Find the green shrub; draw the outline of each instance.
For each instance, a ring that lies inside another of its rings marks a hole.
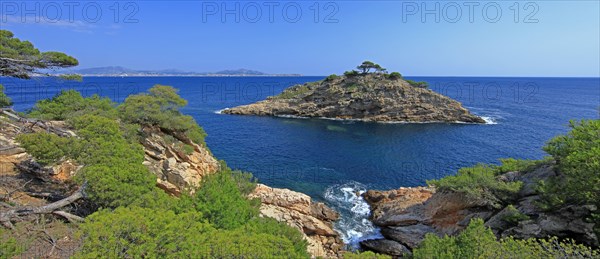
[[[393,80],[400,79],[402,78],[402,75],[398,72],[393,72],[389,74],[386,74],[386,77]]]
[[[197,191],[194,198],[195,208],[199,211],[213,224],[220,229],[232,229],[237,228],[243,225],[251,219],[258,216],[258,212],[259,200],[247,200],[238,186],[239,184],[234,177],[228,168],[223,171],[204,177],[200,187]]]
[[[358,76],[360,73],[359,72],[355,70],[350,70],[352,71],[345,71],[344,74],[346,77],[351,77]]]
[[[4,227],[0,228],[0,258],[12,258],[22,253],[24,249],[23,248],[23,244],[19,243],[14,237],[10,236],[10,232],[5,232]]]
[[[282,237],[264,233],[260,233],[248,232],[243,229],[235,229],[237,230],[219,231],[211,236],[209,241],[198,245],[202,251],[198,253],[190,253],[183,257],[178,258],[267,258],[310,258],[306,251],[306,247],[301,251],[297,250],[297,245],[288,239]]]
[[[475,166],[467,168],[461,168],[456,175],[448,176],[438,180],[429,180],[426,184],[434,186],[441,191],[451,191],[464,193],[471,198],[476,199],[482,199],[489,202],[493,207],[500,208],[504,202],[510,201],[517,192],[519,192],[522,186],[522,182],[506,182],[498,180],[497,176],[500,171],[501,166],[479,164]]]
[[[309,92],[310,92],[310,88],[308,86],[304,85],[297,85],[286,89],[281,93],[280,94],[273,97],[275,99],[289,99],[296,98]]]
[[[73,120],[72,125],[76,130],[77,134],[80,139],[80,152],[76,158],[77,160],[86,165],[94,165],[98,164],[111,165],[113,161],[117,160],[123,163],[140,164],[144,161],[144,151],[139,143],[133,143],[125,139],[124,135],[118,122],[113,119],[92,115],[84,115]]]
[[[568,134],[556,137],[549,141],[543,149],[548,153],[556,160],[556,164],[560,176],[539,182],[538,190],[543,196],[544,200],[542,207],[549,209],[554,209],[565,204],[592,204],[600,207],[600,120],[583,120],[579,122],[571,121],[570,124],[571,130]],[[596,235],[600,236],[600,213],[591,214],[591,220],[595,223]]]
[[[465,230],[461,232],[458,236],[446,236],[441,238],[433,234],[428,234],[419,247],[413,250],[413,257],[417,259],[422,258],[446,258],[450,259],[475,258],[524,258],[528,259],[547,258],[594,258],[598,256],[598,252],[582,245],[575,244],[572,240],[568,240],[559,242],[555,236],[547,240],[539,239],[518,240],[511,237],[497,240],[492,231],[484,226],[483,220],[477,218],[472,220]]]
[[[255,190],[255,188],[258,180],[250,173],[235,170],[237,171],[231,171],[231,175],[241,193],[245,197]],[[222,166],[221,168],[226,168],[226,166]]]
[[[600,205],[600,120],[583,120],[578,123],[571,121],[570,126],[572,129],[568,134],[556,137],[549,141],[544,148],[556,161],[560,174],[560,178],[549,182],[547,194],[554,195],[560,204],[567,202],[581,204],[593,204]]]
[[[330,81],[334,80],[341,77],[339,77],[339,76],[335,74],[332,74],[328,76],[325,80],[326,81]]]
[[[126,208],[120,207],[113,211],[101,210],[89,216],[81,226],[79,234],[84,238],[83,247],[75,258],[210,258],[309,258],[306,249],[306,244],[299,232],[273,220],[261,219],[250,222],[242,228],[231,230],[217,230],[205,221],[201,213],[195,212],[176,213],[170,210],[133,207]]]
[[[298,230],[287,225],[270,218],[264,218],[260,217],[258,218],[254,218],[246,223],[243,227],[240,228],[240,231],[256,234],[267,234],[271,236],[275,236],[281,238],[291,241],[292,247],[295,253],[304,257],[308,257],[306,250],[308,244],[306,240],[304,240],[303,236]]]
[[[11,100],[4,92],[4,87],[1,83],[0,85],[0,108],[1,108],[13,105]]]
[[[502,220],[508,223],[515,225],[522,221],[530,219],[530,217],[522,213],[511,204],[506,207],[507,212],[504,216],[503,214]]]
[[[107,98],[102,98],[97,95],[87,98],[82,97],[80,93],[74,90],[69,90],[63,91],[51,99],[42,100],[36,103],[33,109],[29,112],[28,116],[30,117],[48,120],[62,120],[71,119],[83,115],[97,115],[112,118],[116,118],[116,113],[115,106],[117,105]]]
[[[206,135],[204,131],[195,121],[191,116],[184,115],[180,113],[179,109],[187,105],[187,101],[182,98],[178,95],[177,90],[170,86],[156,85],[151,88],[147,94],[130,95],[119,107],[119,116],[125,122],[132,124],[138,124],[144,126],[157,126],[165,130],[177,133],[183,133],[192,141],[198,144],[205,146],[204,140]]]
[[[365,252],[354,252],[356,253],[348,252],[344,252],[343,257],[345,259],[388,259],[392,258],[391,256],[380,254],[375,253],[371,251],[367,251]]]
[[[51,133],[33,133],[31,134],[23,134],[18,136],[17,140],[27,152],[35,158],[37,162],[43,165],[49,165],[54,164],[65,158],[73,157],[77,153],[80,143],[74,138],[60,137]]]
[[[89,199],[94,202],[97,206],[105,208],[115,208],[121,206],[127,206],[137,201],[141,197],[155,191],[156,176],[152,175],[144,165],[140,165],[122,163],[111,165],[95,165],[87,166],[82,169],[81,176],[88,184],[86,191]]]
[[[200,252],[198,246],[209,241],[215,229],[203,220],[200,213],[188,213],[176,214],[171,211],[159,209],[150,209],[135,207],[126,208],[120,207],[113,211],[107,210],[101,210],[87,217],[85,223],[81,224],[79,233],[84,239],[82,248],[75,258],[177,258],[180,253]]]
[[[423,81],[418,82],[411,80],[406,80],[406,82],[408,82],[411,86],[421,88],[428,88],[429,86],[429,84],[427,82]]]
[[[183,145],[183,150],[186,155],[190,155],[193,154],[194,150],[194,147],[190,145],[186,144]]]
[[[125,137],[118,122],[113,119],[94,115],[82,115],[72,120],[72,126],[76,129],[78,137],[76,152],[70,152],[69,156],[85,166],[77,178],[88,182],[87,195],[97,206],[113,208],[130,204],[146,194],[156,190],[155,185],[156,178],[142,163],[144,159],[144,152],[139,143],[128,141]],[[26,147],[29,153],[31,148]]]
[[[517,171],[519,172],[526,173],[530,171],[540,164],[545,161],[533,160],[524,160],[518,159],[508,158],[506,159],[500,159],[501,163],[499,166],[495,167],[495,174],[498,175],[509,172],[513,172]]]

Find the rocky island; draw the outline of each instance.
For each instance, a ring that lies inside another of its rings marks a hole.
[[[428,89],[426,82],[415,82],[402,78],[401,74],[396,72],[388,73],[378,65],[365,60],[362,65],[357,67],[360,71],[353,70],[345,72],[343,76],[331,75],[323,80],[293,86],[285,90],[280,94],[255,103],[222,110],[226,114],[272,116],[290,116],[383,122],[412,122],[485,123],[484,119],[472,114],[457,101]]]

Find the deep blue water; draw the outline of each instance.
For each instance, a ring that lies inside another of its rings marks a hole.
[[[600,103],[600,78],[506,78],[416,77],[410,79],[429,82],[432,89],[460,101],[474,113],[485,117],[493,123],[484,125],[454,124],[386,124],[336,121],[317,119],[299,119],[225,115],[216,114],[218,110],[261,100],[270,95],[277,94],[293,84],[319,80],[324,77],[133,77],[117,78],[88,77],[81,83],[58,81],[54,79],[37,79],[28,81],[0,78],[8,95],[14,99],[16,109],[22,111],[31,108],[35,101],[53,96],[61,89],[78,89],[88,96],[95,93],[121,101],[129,94],[145,91],[155,84],[171,85],[180,89],[180,94],[190,102],[183,112],[193,115],[209,135],[206,140],[209,147],[218,158],[226,161],[230,167],[252,172],[262,182],[275,187],[283,187],[306,193],[319,200],[323,200],[342,211],[349,219],[340,226],[345,231],[368,232],[370,227],[363,220],[368,208],[356,198],[354,192],[370,188],[383,189],[422,185],[426,180],[453,174],[458,168],[473,165],[479,162],[494,163],[500,158],[540,159],[546,155],[541,149],[545,142],[555,135],[567,132],[569,119],[598,119]],[[349,233],[354,237],[361,234]]]

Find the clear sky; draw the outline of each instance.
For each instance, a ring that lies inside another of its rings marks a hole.
[[[280,2],[214,1],[151,1],[115,4],[115,1],[83,2],[77,5],[73,2],[15,1],[6,0],[0,3],[0,24],[2,28],[13,31],[17,37],[31,41],[43,51],[56,50],[68,53],[79,59],[81,68],[105,66],[122,66],[135,69],[177,69],[200,72],[245,68],[271,73],[298,73],[306,75],[326,75],[351,69],[363,60],[372,60],[393,71],[412,76],[600,76],[600,1],[539,1],[535,2],[513,1],[481,1],[459,2],[433,1],[293,1]]]

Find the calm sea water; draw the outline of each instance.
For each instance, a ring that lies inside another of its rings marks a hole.
[[[425,184],[425,180],[452,174],[459,168],[480,163],[497,163],[499,158],[540,159],[546,155],[541,149],[545,142],[553,136],[567,132],[569,119],[598,119],[600,103],[600,78],[506,78],[416,77],[410,79],[429,82],[432,89],[460,101],[475,114],[485,117],[490,123],[483,125],[459,124],[386,124],[338,121],[317,119],[301,119],[224,115],[218,114],[219,110],[261,100],[294,84],[319,80],[324,77],[114,77],[86,77],[82,83],[67,82],[50,79],[21,80],[1,78],[8,95],[14,99],[16,110],[24,111],[32,107],[37,100],[53,96],[62,89],[76,89],[88,96],[96,93],[120,102],[129,94],[146,91],[155,84],[170,85],[180,89],[180,93],[190,104],[182,111],[193,116],[209,135],[206,140],[211,150],[218,158],[226,161],[230,167],[251,172],[262,182],[271,186],[288,188],[306,193],[318,200],[324,201],[342,212],[343,218],[336,226],[343,232],[345,240],[352,243],[367,236],[377,235],[377,231],[366,219],[368,207],[356,194],[368,189],[387,189]]]

